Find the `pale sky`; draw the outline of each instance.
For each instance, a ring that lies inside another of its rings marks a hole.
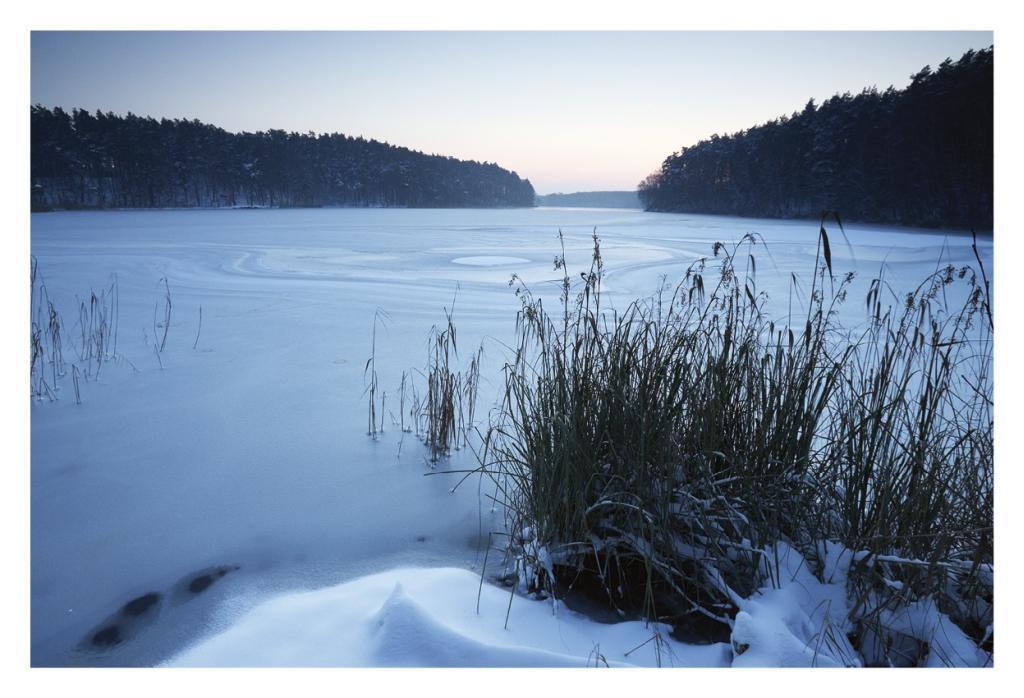
[[[811,96],[820,102],[837,92],[856,92],[866,86],[903,87],[920,68],[993,44],[992,32],[92,32],[32,32],[31,101],[36,104],[174,118],[196,118],[232,131],[278,129],[360,135],[427,152],[497,163],[531,180],[538,193],[633,188],[672,152],[716,133],[730,133],[800,109]]]

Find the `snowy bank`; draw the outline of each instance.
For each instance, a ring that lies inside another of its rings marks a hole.
[[[734,598],[739,611],[734,619],[730,643],[691,645],[673,639],[669,625],[631,621],[609,624],[597,622],[550,600],[537,601],[481,581],[477,573],[457,568],[398,568],[315,591],[280,595],[256,606],[225,631],[199,642],[165,664],[169,666],[243,667],[258,666],[469,667],[861,667],[864,659],[849,641],[858,631],[851,621],[846,579],[853,554],[834,543],[823,544],[824,581],[818,580],[801,554],[781,542],[772,553],[771,581],[748,598]],[[992,655],[982,651],[928,600],[894,611],[886,611],[879,628],[918,640],[927,650],[923,666],[991,667]]]
[[[278,596],[256,607],[225,632],[201,642],[166,663],[171,666],[218,666],[535,667],[644,666],[661,666],[728,667],[733,654],[727,644],[687,645],[669,638],[669,626],[638,621],[612,624],[597,623],[560,605],[513,596],[509,613],[510,591],[486,583],[481,587],[479,574],[455,568],[403,568],[372,575],[326,589]],[[479,615],[474,603],[480,592]]]

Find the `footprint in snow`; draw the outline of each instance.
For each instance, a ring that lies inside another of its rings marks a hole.
[[[206,591],[217,581],[231,572],[238,570],[240,566],[218,566],[201,570],[188,575],[177,583],[166,593],[151,591],[129,600],[94,629],[87,634],[82,643],[86,649],[94,651],[108,650],[129,640],[158,619],[162,607],[167,603],[179,604],[187,602]]]

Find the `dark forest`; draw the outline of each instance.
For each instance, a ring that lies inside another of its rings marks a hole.
[[[386,206],[405,207],[514,207],[534,205],[534,190],[530,182],[497,165],[426,154],[381,142],[337,134],[302,134],[277,130],[238,134],[194,120],[164,119],[33,106],[31,117],[31,157],[32,203],[33,210],[106,208]]]
[[[857,94],[837,94],[818,106],[811,99],[802,111],[727,136],[715,135],[667,157],[660,169],[639,184],[639,194],[647,210],[767,217],[815,217],[825,210],[839,211],[845,218],[867,222],[985,230],[993,228],[993,50],[966,52],[958,61],[946,60],[934,70],[927,66],[912,77],[905,90],[868,88]]]

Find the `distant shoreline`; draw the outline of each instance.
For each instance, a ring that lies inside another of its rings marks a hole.
[[[587,191],[568,193],[555,193],[535,196],[535,202],[537,206],[560,207],[583,207],[637,209],[643,210],[643,205],[636,190],[627,190],[625,191]]]

